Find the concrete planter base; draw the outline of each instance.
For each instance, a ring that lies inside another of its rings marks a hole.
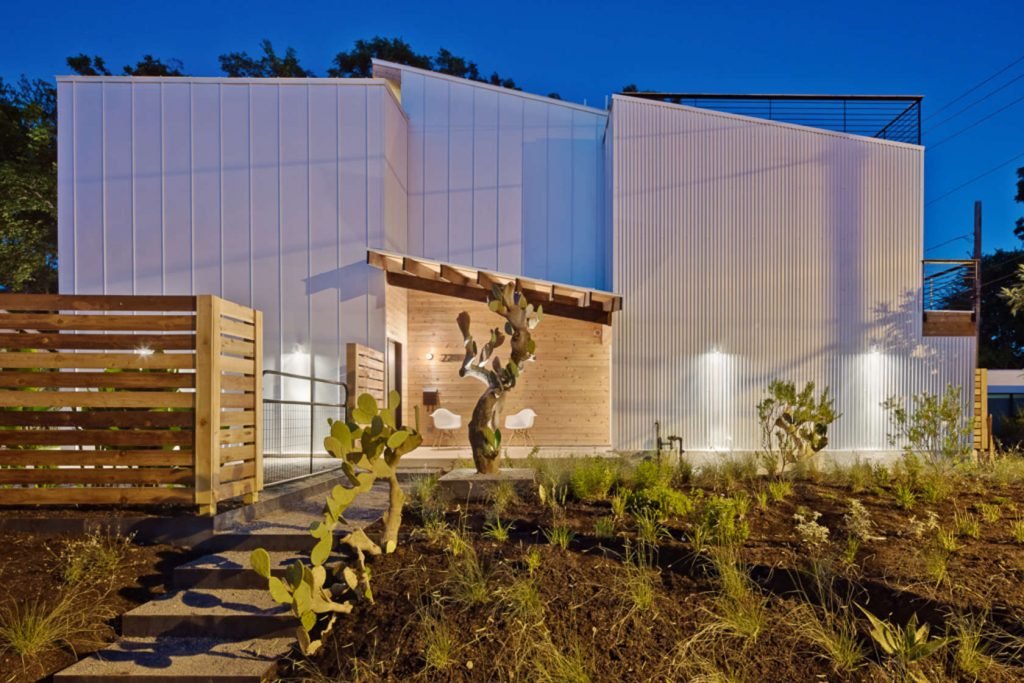
[[[521,499],[529,500],[536,496],[535,471],[531,468],[503,468],[496,474],[478,474],[474,468],[459,468],[448,472],[439,479],[439,485],[442,492],[451,503],[470,502],[486,502],[496,486],[502,482],[511,482]]]

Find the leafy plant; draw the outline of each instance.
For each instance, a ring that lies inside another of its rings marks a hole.
[[[920,676],[911,669],[912,665],[925,659],[947,644],[947,639],[940,637],[931,638],[929,624],[919,624],[916,613],[912,615],[907,624],[902,628],[879,618],[861,606],[862,611],[868,619],[872,627],[869,633],[872,639],[885,654],[891,658],[900,673],[914,680],[925,681],[929,679]]]
[[[961,547],[957,538],[957,534],[955,530],[947,530],[940,527],[935,528],[935,540],[939,548],[947,554],[957,552]]]
[[[780,480],[778,481],[772,481],[768,483],[767,494],[773,502],[778,503],[783,501],[792,494],[792,484],[787,481]]]
[[[427,669],[435,671],[444,671],[452,667],[455,662],[455,654],[458,647],[457,636],[449,620],[439,608],[434,610],[420,609],[420,629],[424,641],[423,654]]]
[[[627,506],[627,500],[625,496],[619,495],[615,495],[610,498],[612,515],[615,520],[620,520],[625,517]]]
[[[1011,524],[1011,534],[1015,542],[1019,544],[1024,544],[1024,517],[1018,515]]]
[[[600,539],[606,539],[613,538],[615,534],[615,520],[611,517],[600,517],[595,521],[594,530],[595,536]]]
[[[890,444],[903,447],[905,454],[918,456],[935,465],[947,466],[965,460],[970,455],[972,426],[964,415],[960,388],[950,383],[942,395],[938,396],[925,392],[911,396],[909,403],[896,397],[891,397],[881,404],[890,414],[895,429],[889,435]]]
[[[596,457],[579,460],[574,464],[569,481],[570,490],[574,498],[581,501],[602,500],[606,498],[616,478],[616,473],[608,458]]]
[[[775,379],[769,384],[768,396],[757,405],[758,416],[762,431],[763,459],[770,471],[784,472],[787,466],[807,461],[828,445],[828,429],[840,416],[836,411],[827,386],[820,394],[816,394],[814,382],[809,382],[799,391],[793,382]]]
[[[981,527],[979,519],[972,513],[960,509],[957,506],[954,510],[954,527],[958,536],[966,537],[976,539],[980,537]]]
[[[542,565],[542,557],[540,551],[536,548],[530,548],[524,556],[524,565],[529,575],[533,575]]]
[[[997,505],[986,503],[981,503],[976,506],[982,519],[990,524],[998,522],[1001,518],[1001,513],[1000,509]]]
[[[499,515],[505,513],[509,506],[519,501],[519,497],[513,482],[507,480],[503,480],[496,483],[490,493],[490,499],[494,512]]]
[[[898,482],[893,489],[893,494],[898,506],[902,509],[907,510],[911,510],[916,502],[917,495],[911,486],[903,482]]]
[[[485,523],[484,527],[483,536],[500,543],[504,543],[508,541],[509,537],[509,533],[513,526],[513,522],[502,523],[500,518],[496,515],[494,519]]]
[[[567,550],[575,536],[575,532],[563,525],[557,525],[544,530],[543,534],[549,543],[563,550]]]

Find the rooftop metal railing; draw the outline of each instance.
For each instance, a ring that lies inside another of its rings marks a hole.
[[[915,144],[921,144],[921,96],[893,95],[812,95],[683,93],[669,92],[625,92],[629,96],[687,105],[770,120],[883,139]]]

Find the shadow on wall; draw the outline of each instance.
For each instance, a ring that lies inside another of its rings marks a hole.
[[[306,291],[307,296],[317,293],[334,289],[338,291],[338,301],[347,301],[367,296],[369,292],[369,278],[373,271],[366,263],[357,262],[339,268],[319,273],[305,279]]]
[[[897,305],[892,307],[887,301],[877,305],[872,309],[878,324],[882,331],[881,336],[877,342],[879,352],[911,358],[925,365],[930,374],[936,372],[941,359],[938,350],[925,342],[925,338],[917,331],[921,313],[919,293],[913,290],[907,290],[901,296]]]

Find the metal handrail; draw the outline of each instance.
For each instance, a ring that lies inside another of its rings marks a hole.
[[[274,398],[267,398],[264,392],[263,404],[276,405],[297,405],[309,407],[309,434],[310,474],[312,474],[312,466],[315,449],[315,439],[314,416],[316,407],[336,408],[340,410],[343,421],[348,422],[348,387],[346,383],[341,381],[274,370],[263,370],[263,377],[272,376],[299,380],[309,382],[310,401]],[[316,392],[316,384],[323,384],[340,387],[342,399],[340,403],[332,403],[315,400]],[[278,484],[302,477],[294,477],[288,479],[272,482]]]
[[[979,263],[977,259],[927,259],[922,261],[922,310],[927,311],[965,311],[976,312],[978,304],[978,281]],[[930,273],[929,267],[948,266]]]

